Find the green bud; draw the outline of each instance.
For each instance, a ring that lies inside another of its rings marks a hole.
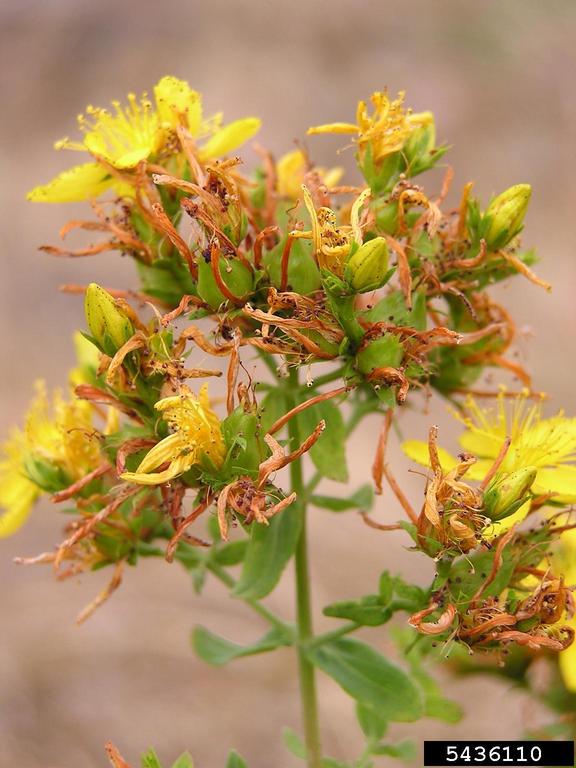
[[[359,372],[367,375],[377,368],[389,367],[396,368],[401,364],[404,353],[403,347],[397,336],[393,334],[388,333],[367,343],[359,352],[356,359],[356,367]]]
[[[484,213],[483,222],[485,227],[484,236],[489,250],[493,251],[505,247],[521,230],[531,195],[531,186],[527,184],[519,184],[511,187],[493,199]]]
[[[355,292],[360,293],[378,289],[384,285],[390,275],[388,268],[388,247],[386,241],[383,237],[376,237],[360,246],[349,258],[345,265],[344,276],[348,284]]]
[[[219,268],[221,279],[232,295],[241,298],[251,293],[253,289],[253,278],[249,269],[237,259],[225,259],[220,257]],[[228,300],[221,291],[215,279],[211,264],[201,257],[198,262],[198,283],[197,288],[200,298],[215,310]]]
[[[87,289],[85,297],[85,311],[87,323],[93,340],[105,354],[112,356],[134,335],[134,329],[130,320],[118,305],[113,297],[97,284],[91,283]]]
[[[498,473],[484,493],[484,513],[494,521],[499,521],[513,514],[527,501],[527,495],[537,475],[537,469],[533,467],[526,467],[510,473]]]
[[[69,486],[72,481],[66,474],[63,469],[54,464],[31,455],[24,456],[23,464],[24,474],[40,489],[49,493],[55,493]]]
[[[419,127],[415,128],[411,133],[402,150],[406,158],[410,170],[419,173],[433,166],[435,161],[434,155],[432,154],[435,148],[436,136],[436,131],[434,117],[433,113],[427,112],[412,117],[419,117],[422,123]],[[409,175],[415,175],[414,172]]]

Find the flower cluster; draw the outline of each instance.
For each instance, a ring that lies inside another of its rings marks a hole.
[[[415,178],[436,166],[448,148],[437,145],[434,115],[407,110],[402,93],[392,100],[386,91],[372,94],[373,113],[360,101],[355,122],[311,127],[309,134],[351,134],[361,177],[343,185],[341,169],[316,167],[307,148],[298,148],[277,159],[259,146],[260,163],[252,173],[244,172],[241,158],[229,155],[256,134],[260,121],[248,117],[222,126],[221,117],[204,118],[201,95],[174,77],[163,77],[153,89],[153,97],[129,95],[127,107],[113,101],[111,110],[90,106],[78,120],[82,140],[62,139],[56,147],[85,152],[90,158],[30,192],[29,199],[41,202],[91,201],[94,219],[75,219],[61,229],[63,240],[78,228],[101,238],[87,247],[43,246],[45,253],[75,257],[113,251],[132,258],[140,280],[137,292],[68,284],[67,292],[85,295],[86,331],[78,342],[81,362],[71,377],[70,398],[55,394],[51,410],[42,384],[22,430],[10,437],[0,469],[0,536],[13,534],[43,493],[70,512],[64,541],[54,550],[22,562],[51,562],[60,576],[113,565],[111,583],[80,616],[83,620],[119,586],[124,567],[143,557],[163,555],[196,571],[198,587],[209,570],[234,586],[226,568],[244,563],[235,591],[253,601],[269,594],[296,548],[306,502],[337,511],[356,507],[367,513],[372,496],[362,489],[348,498],[314,494],[322,478],[346,482],[345,440],[366,414],[381,414],[383,421],[373,472],[377,494],[387,478],[409,520],[397,525],[381,525],[365,514],[365,522],[376,528],[406,528],[416,548],[435,560],[437,573],[428,591],[385,578],[379,596],[329,607],[327,615],[353,619],[353,626],[384,624],[396,609],[408,611],[414,629],[470,648],[499,653],[513,643],[533,651],[561,652],[566,684],[576,690],[572,641],[574,636],[570,504],[576,501],[576,419],[543,417],[528,374],[509,354],[517,332],[508,311],[493,298],[490,286],[518,275],[547,290],[549,286],[532,271],[535,253],[521,248],[519,237],[531,192],[528,184],[513,185],[483,207],[465,183],[456,208],[445,205],[454,176],[448,166],[439,190],[427,191]],[[450,398],[465,429],[457,458],[438,447],[435,427],[426,442],[406,441],[404,451],[429,469],[422,511],[414,511],[384,460],[388,433],[405,404],[435,391]],[[521,381],[521,391],[488,391],[474,388],[488,367]],[[190,380],[225,377],[226,396],[210,400],[206,381],[197,389]],[[304,487],[299,462],[307,453],[317,472]],[[259,360],[267,372],[255,381],[246,364]],[[496,397],[497,408],[482,410],[474,397]],[[291,467],[292,491],[283,492],[281,470]],[[400,717],[409,720],[420,706],[414,698]],[[292,643],[286,626],[275,645]],[[207,531],[193,527],[201,516],[208,519]],[[310,651],[313,663],[333,668]]]

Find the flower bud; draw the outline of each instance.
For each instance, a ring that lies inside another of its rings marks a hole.
[[[87,323],[93,340],[105,354],[112,356],[134,335],[134,329],[130,320],[118,306],[114,298],[97,284],[91,283],[87,289],[85,297],[85,311]]]
[[[377,289],[383,286],[389,276],[388,267],[388,249],[386,241],[383,237],[376,237],[360,246],[349,258],[346,263],[344,273],[345,280],[355,292],[360,293]]]
[[[527,495],[537,475],[537,469],[533,467],[526,467],[510,473],[498,473],[486,490],[483,497],[484,503],[484,512],[492,521],[498,521],[508,517],[518,510],[527,499]]]
[[[483,219],[486,228],[484,234],[489,251],[493,251],[504,247],[521,231],[523,222],[531,196],[531,186],[527,184],[519,184],[511,187],[493,199],[486,210]]]

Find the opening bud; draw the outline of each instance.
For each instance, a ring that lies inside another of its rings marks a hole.
[[[483,497],[484,503],[484,512],[492,521],[499,521],[515,513],[528,499],[527,495],[536,477],[537,471],[536,467],[526,467],[510,473],[498,473],[486,490]]]
[[[89,330],[94,341],[105,354],[112,356],[134,335],[134,329],[130,320],[120,308],[113,297],[97,284],[91,283],[87,289],[85,297],[85,314]]]
[[[494,251],[504,247],[521,231],[524,219],[531,196],[531,186],[527,184],[519,184],[511,187],[493,199],[485,211],[483,220],[485,227],[484,236],[489,250]]]

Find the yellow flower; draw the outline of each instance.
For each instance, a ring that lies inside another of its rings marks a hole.
[[[433,116],[428,112],[416,114],[412,114],[404,108],[405,91],[400,92],[396,100],[390,100],[386,91],[373,93],[371,99],[374,109],[373,114],[369,116],[366,102],[360,101],[357,108],[356,123],[333,123],[308,128],[308,134],[334,133],[341,134],[354,134],[362,156],[367,145],[371,145],[373,162],[377,163],[389,155],[402,149],[412,132],[416,129],[433,121]]]
[[[44,382],[40,381],[37,385],[37,394],[26,419],[25,432],[24,460],[30,459],[44,461],[61,469],[72,483],[97,467],[100,460],[100,444],[92,422],[92,408],[88,402],[80,400],[65,401],[59,391],[54,392],[51,409],[48,400]]]
[[[144,458],[135,472],[124,473],[121,478],[127,481],[146,485],[156,485],[168,482],[197,465],[206,457],[217,468],[221,466],[225,457],[225,448],[220,425],[220,421],[210,406],[207,384],[200,389],[198,398],[184,385],[178,395],[162,399],[156,403],[155,407],[170,426],[172,433],[154,446]],[[153,471],[168,463],[168,467],[160,472]]]
[[[550,418],[543,418],[541,411],[541,403],[529,403],[527,392],[521,394],[511,404],[506,403],[505,391],[501,391],[495,409],[482,409],[471,396],[466,400],[464,414],[452,413],[467,427],[458,440],[464,450],[478,457],[479,461],[470,468],[467,476],[476,480],[482,479],[498,455],[507,437],[512,440],[499,472],[510,473],[528,467],[535,467],[537,472],[532,491],[538,495],[550,493],[554,494],[553,500],[565,504],[576,502],[576,418],[565,418],[562,412]],[[406,441],[402,447],[407,456],[424,465],[428,465],[428,448],[426,443],[418,441]],[[440,451],[440,459],[444,468],[448,470],[457,464],[457,459],[445,451]]]
[[[316,209],[311,195],[306,186],[302,184],[302,191],[305,205],[311,220],[311,230],[306,231],[294,230],[289,234],[294,238],[304,238],[312,241],[314,255],[320,268],[325,269],[338,276],[342,277],[344,272],[344,266],[354,240],[361,246],[362,242],[362,233],[359,223],[359,216],[360,210],[370,194],[370,190],[366,189],[360,194],[352,205],[349,225],[336,226],[336,214],[332,209],[325,207]]]
[[[121,169],[133,168],[142,160],[146,159],[159,149],[162,137],[158,116],[151,102],[144,93],[139,100],[132,92],[128,97],[128,106],[124,107],[118,100],[112,101],[113,113],[106,109],[89,105],[86,110],[86,114],[78,117],[79,128],[84,134],[84,142],[74,142],[66,138],[56,143],[56,148],[86,151],[116,168]]]
[[[205,139],[205,143],[199,148],[200,159],[205,161],[227,154],[248,140],[260,129],[261,121],[257,118],[244,118],[221,127],[221,115],[203,122],[201,95],[189,87],[187,82],[171,76],[161,78],[154,88],[155,105],[144,93],[139,99],[133,93],[128,95],[128,105],[124,106],[118,101],[112,101],[112,111],[100,107],[88,106],[85,114],[78,117],[79,128],[84,135],[82,142],[65,138],[55,143],[56,148],[89,152],[99,162],[83,164],[64,171],[47,184],[36,187],[28,195],[28,199],[37,202],[73,202],[96,198],[111,187],[120,196],[133,195],[130,184],[110,173],[110,166],[121,171],[132,171],[141,161],[153,158],[173,137],[175,128],[180,125],[188,130],[193,139]]]
[[[63,487],[81,478],[100,463],[100,445],[92,423],[90,404],[83,401],[66,402],[57,391],[50,409],[44,382],[37,382],[37,393],[27,416],[24,430],[15,430],[3,448],[4,457],[0,461],[0,537],[11,535],[24,523],[36,499],[47,490],[47,485],[56,480]]]
[[[308,169],[306,154],[301,150],[297,149],[282,156],[276,164],[277,182],[277,191],[280,196],[295,200],[300,197],[306,173]],[[318,174],[322,182],[326,187],[330,188],[338,184],[343,174],[343,168],[336,167],[328,170],[321,168],[313,168]]]
[[[41,493],[39,487],[28,478],[24,472],[22,464],[22,458],[25,441],[24,435],[18,430],[14,430],[10,438],[3,446],[3,456],[0,460],[0,538],[8,537],[16,532],[25,522],[31,510],[34,503]]]

